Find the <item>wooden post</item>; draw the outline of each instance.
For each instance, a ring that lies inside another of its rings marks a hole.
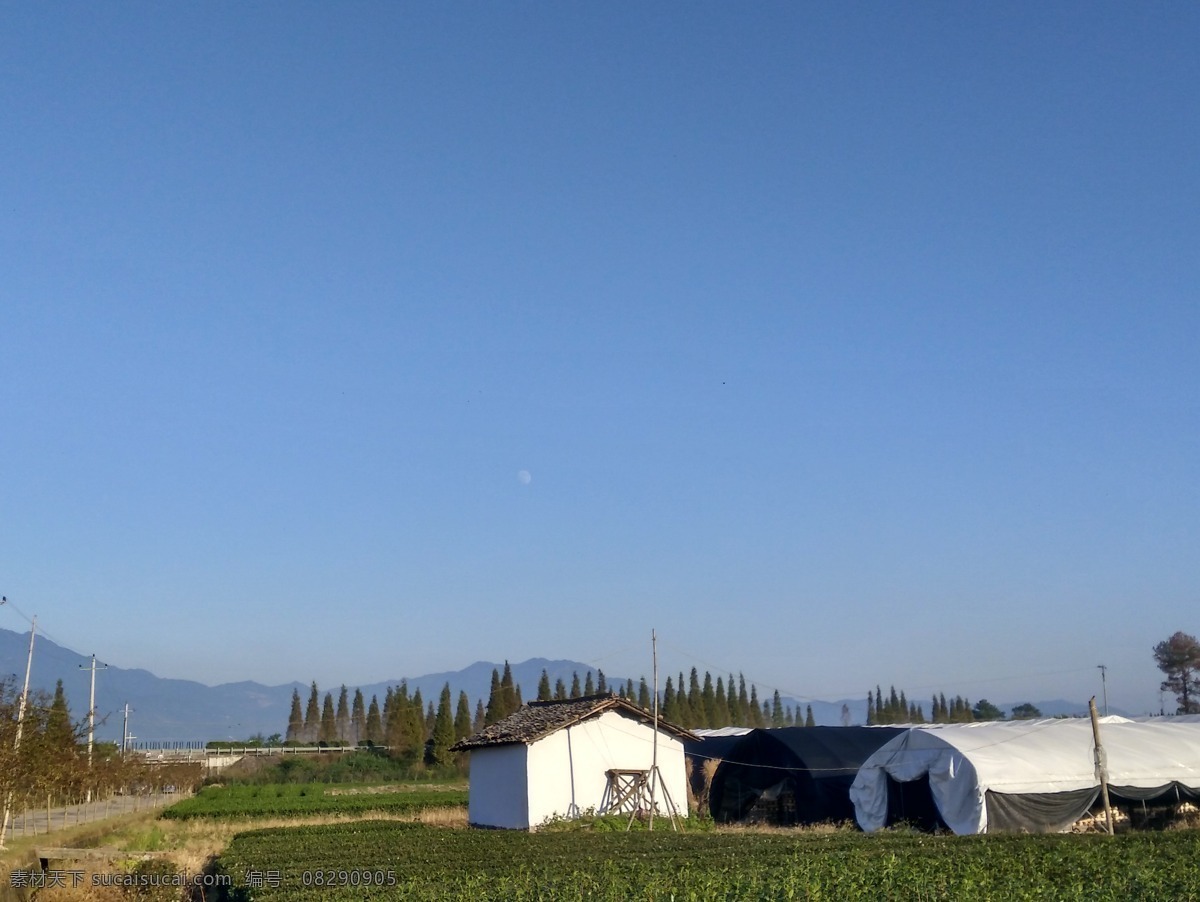
[[[652,762],[650,775],[649,798],[649,818],[648,827],[649,831],[653,831],[656,801],[655,784],[659,775],[657,761],[659,718],[658,695],[656,636],[656,631],[652,629],[652,651],[653,685],[653,729]]]
[[[1109,796],[1105,756],[1100,737],[1098,714],[1094,695],[1089,701],[1089,710],[1094,740],[1094,751],[1096,772],[1100,782],[1100,789],[1106,818],[1107,834],[1114,835],[1114,829],[1113,815]]]

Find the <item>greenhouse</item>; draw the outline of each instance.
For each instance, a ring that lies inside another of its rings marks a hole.
[[[1067,829],[1098,803],[1100,789],[1092,727],[1086,718],[926,726],[907,730],[882,745],[864,762],[849,791],[858,824],[868,833],[902,821],[929,829],[947,828],[960,835],[1004,831],[1051,832]],[[1200,798],[1200,723],[1136,722],[1117,717],[1105,717],[1099,727],[1112,803],[1125,808],[1171,805]]]
[[[763,821],[783,825],[852,820],[854,813],[848,792],[861,764],[877,749],[904,730],[891,727],[790,727],[752,730],[729,749],[714,775],[709,797],[711,814],[717,822]]]

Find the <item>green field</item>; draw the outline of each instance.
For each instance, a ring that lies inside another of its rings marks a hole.
[[[233,878],[235,887],[226,900],[290,900],[336,902],[361,899],[596,900],[894,899],[1101,900],[1200,900],[1200,833],[1194,831],[1130,834],[1113,838],[1095,835],[957,837],[904,833],[865,835],[852,832],[799,834],[598,832],[527,833],[444,828],[388,821],[259,830],[239,834],[221,855],[216,868]]]
[[[436,808],[466,806],[467,792],[464,788],[420,785],[414,788],[399,788],[389,791],[387,787],[316,784],[267,784],[249,785],[211,786],[167,809],[162,816],[171,819],[207,818],[231,819],[328,815],[359,815],[369,812],[405,814]]]

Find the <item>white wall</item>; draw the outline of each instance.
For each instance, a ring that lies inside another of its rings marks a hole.
[[[480,748],[471,751],[468,812],[469,822],[474,825],[520,829],[528,829],[530,825],[526,778],[528,746],[519,744]]]
[[[590,809],[598,811],[603,800],[609,769],[650,769],[652,760],[654,732],[652,728],[613,711],[606,711],[598,717],[556,732],[530,746],[527,760],[529,825],[535,827],[552,817],[573,817]],[[679,740],[660,733],[658,745],[659,772],[679,815],[687,815],[687,803],[683,745]],[[659,794],[659,812],[666,813],[665,801]],[[472,762],[472,791],[474,787],[474,766]]]

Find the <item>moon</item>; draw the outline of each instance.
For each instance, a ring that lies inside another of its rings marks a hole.
[[[532,480],[532,475],[528,470],[522,469],[517,472],[517,479],[520,484],[525,485],[529,485]]]

